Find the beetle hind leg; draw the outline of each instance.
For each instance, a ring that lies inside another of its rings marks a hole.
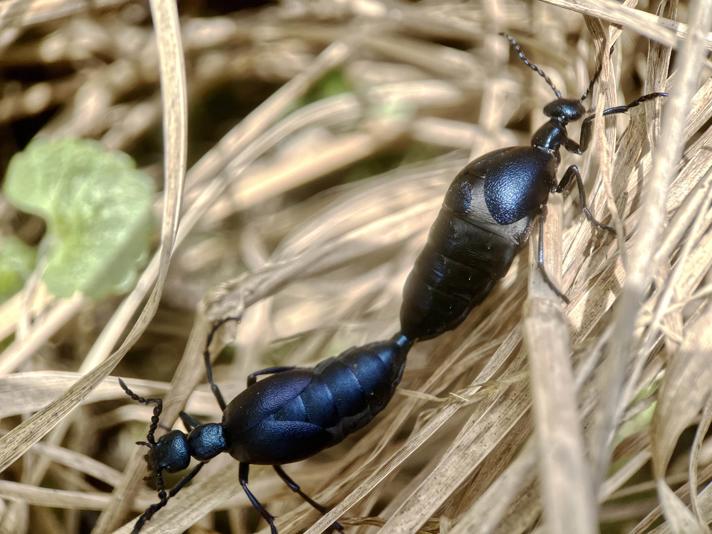
[[[544,225],[546,218],[546,208],[544,205],[539,220],[539,225],[538,248],[536,264],[539,271],[543,279],[554,293],[567,304],[571,303],[566,295],[557,287],[548,274],[545,267],[544,258]]]
[[[239,463],[239,482],[252,506],[258,511],[269,525],[270,527],[271,534],[279,534],[274,522],[275,519],[259,501],[248,487],[249,468],[251,464],[243,463]]]
[[[314,508],[323,514],[327,513],[328,509],[314,500],[304,493],[302,491],[300,487],[283,469],[280,465],[274,465],[273,467],[280,477],[290,489],[301,497]],[[341,524],[334,522],[331,527],[333,529],[339,532],[343,532],[344,530]]]

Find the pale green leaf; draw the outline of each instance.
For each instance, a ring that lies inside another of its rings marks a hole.
[[[0,302],[4,301],[22,288],[26,280],[34,268],[36,255],[36,250],[14,236],[0,237]]]
[[[147,258],[152,225],[152,210],[153,184],[150,178],[136,168],[132,159],[123,153],[106,151],[98,142],[66,139],[51,141],[35,141],[12,159],[8,168],[4,189],[7,199],[18,208],[41,217],[47,222],[48,230],[42,244],[48,259],[43,278],[49,289],[56,295],[66,297],[77,291],[94,298],[125,293],[133,286],[139,269]]]

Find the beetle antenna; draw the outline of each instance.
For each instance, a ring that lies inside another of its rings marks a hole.
[[[137,520],[132,530],[132,534],[138,534],[144,525],[158,510],[166,505],[169,497],[168,493],[166,492],[162,472],[151,460],[149,452],[145,457],[148,467],[153,471],[159,502],[151,505],[144,512]],[[162,400],[155,398],[146,398],[139,395],[132,391],[122,379],[118,378],[119,385],[130,398],[135,401],[145,405],[154,404],[153,414],[145,442],[137,442],[138,444],[147,446],[150,450],[156,446],[155,433],[159,425],[160,415],[162,411]]]
[[[597,82],[601,74],[603,60],[601,59],[593,76],[591,79],[587,88],[580,98],[581,103],[588,97],[592,90],[594,86]],[[609,51],[609,56],[613,54],[614,48],[614,44]]]
[[[138,518],[132,530],[132,534],[138,534],[145,524],[155,513],[166,505],[171,495],[165,489],[165,484],[161,470],[154,470],[156,488],[158,492],[159,502],[150,505]]]
[[[160,415],[162,411],[162,400],[155,398],[145,398],[140,396],[132,391],[121,378],[118,378],[119,385],[130,398],[135,401],[146,405],[155,404],[148,433],[147,432],[146,442],[138,442],[140,443],[152,447],[156,445],[155,434],[159,424]]]
[[[588,97],[592,90],[595,84],[600,76],[602,69],[602,63],[599,63],[594,75],[591,79],[587,88],[580,98],[580,101],[583,102]]]
[[[531,62],[526,56],[517,40],[509,34],[502,32],[498,34],[503,36],[509,41],[511,46],[522,62],[533,70],[544,79],[554,92],[557,98],[561,98],[562,96],[561,92],[556,87],[548,75],[537,65]]]

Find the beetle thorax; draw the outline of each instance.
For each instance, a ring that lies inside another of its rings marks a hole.
[[[565,124],[557,118],[555,116],[537,130],[532,137],[531,142],[532,146],[546,151],[553,154],[559,159],[559,149],[566,138],[567,134]]]

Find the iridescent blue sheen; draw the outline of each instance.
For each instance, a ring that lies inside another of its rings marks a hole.
[[[200,461],[206,461],[226,450],[226,446],[222,424],[210,423],[197,426],[190,433],[187,439],[189,448],[193,457]]]
[[[322,361],[312,369],[299,368],[271,375],[246,389],[233,400],[224,411],[223,424],[228,452],[240,462],[252,464],[283,464],[301,460],[341,441],[349,434],[365,426],[386,406],[401,379],[408,351],[413,341],[400,333],[391,339],[348,349],[338,356]]]

